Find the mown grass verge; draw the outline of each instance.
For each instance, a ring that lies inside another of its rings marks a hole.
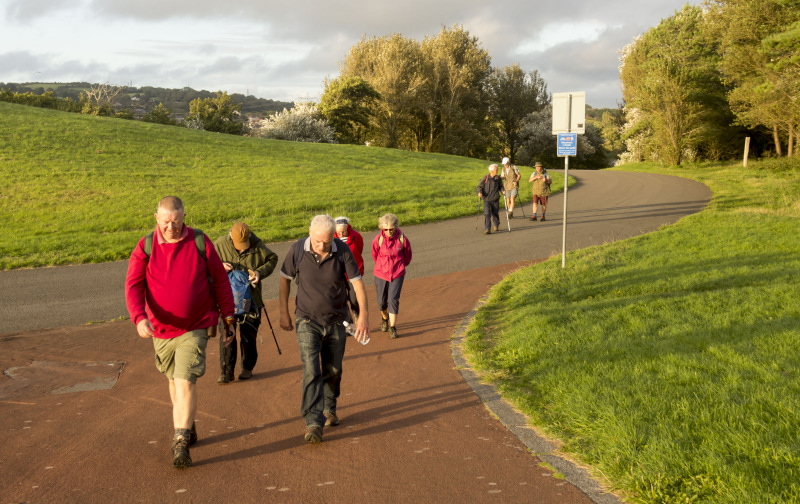
[[[362,146],[313,144],[240,137],[131,121],[66,113],[5,103],[0,104],[0,269],[117,260],[127,258],[137,240],[154,226],[153,214],[159,198],[172,193],[182,198],[187,208],[189,226],[199,227],[214,239],[228,231],[234,221],[246,221],[266,242],[284,241],[305,235],[311,216],[321,213],[348,215],[358,230],[376,229],[378,217],[389,211],[398,215],[402,226],[477,214],[479,210],[475,189],[489,164],[482,160]],[[524,167],[522,191],[531,194],[527,178],[533,169]],[[563,189],[563,176],[554,172],[553,192]]]
[[[468,358],[485,379],[497,385],[502,394],[529,416],[533,424],[563,443],[563,451],[584,462],[633,502],[661,503],[694,502],[735,503],[800,502],[800,207],[800,162],[754,162],[748,167],[720,165],[670,169],[641,164],[628,169],[680,175],[705,182],[714,193],[708,209],[648,235],[574,252],[563,271],[558,257],[514,273],[493,288],[488,299],[468,329],[464,346]]]

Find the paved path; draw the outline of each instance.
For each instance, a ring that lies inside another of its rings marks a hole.
[[[301,370],[294,335],[273,326],[284,355],[278,356],[267,325],[262,326],[263,344],[253,380],[222,386],[215,385],[217,346],[209,345],[209,374],[199,381],[198,429],[201,439],[191,452],[196,466],[183,472],[170,468],[171,408],[163,377],[154,368],[151,342],[137,338],[129,321],[76,325],[125,315],[121,291],[125,263],[7,272],[0,274],[3,318],[13,318],[0,329],[0,433],[0,502],[175,502],[482,503],[570,503],[613,502],[613,497],[553,476],[552,466],[560,467],[551,455],[532,456],[518,425],[505,424],[491,413],[454,366],[450,342],[455,329],[488,289],[523,260],[546,257],[561,249],[560,198],[553,198],[547,223],[513,220],[513,232],[486,236],[474,229],[478,217],[404,229],[413,243],[415,255],[404,289],[396,341],[377,331],[366,347],[349,340],[340,403],[341,426],[325,429],[325,442],[311,447],[303,442],[304,425],[299,415]],[[570,190],[569,249],[637,235],[701,209],[711,195],[704,186],[677,178],[610,172],[578,172],[579,185]],[[33,278],[52,287],[54,310],[72,318],[48,319],[34,312],[18,322],[23,303],[8,307],[25,295],[19,282]],[[80,299],[60,292],[79,291],[90,275],[109,288]],[[268,290],[268,311],[277,315],[276,292]],[[95,301],[109,300],[106,313],[91,307]],[[369,307],[373,329],[379,320],[374,304]],[[282,259],[286,243],[274,247]]]
[[[670,176],[608,171],[570,170],[578,182],[569,192],[567,251],[638,235],[676,221],[682,216],[700,211],[711,197],[707,186],[689,180]],[[0,272],[0,334],[111,320],[127,316],[123,292],[127,261],[109,263]],[[414,261],[407,278],[418,278],[561,254],[563,203],[563,195],[551,197],[546,222],[533,222],[525,218],[511,219],[512,231],[483,236],[483,215],[424,225],[401,227],[413,244]],[[264,280],[264,299],[275,299],[278,295],[278,274]],[[291,242],[269,244],[283,261]],[[365,283],[372,284],[372,258],[365,254]],[[530,216],[530,195],[525,194],[524,214]],[[363,234],[367,249],[376,233]],[[507,226],[501,209],[501,225]]]

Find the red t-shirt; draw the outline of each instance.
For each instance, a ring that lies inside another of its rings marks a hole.
[[[155,328],[155,338],[170,339],[196,329],[206,328],[216,324],[221,313],[225,316],[234,315],[234,305],[232,292],[227,274],[215,249],[208,237],[204,235],[206,258],[201,257],[189,227],[184,227],[180,240],[174,244],[164,241],[158,228],[155,232],[152,251],[149,260],[144,251],[144,237],[140,240],[131,255],[126,280],[126,302],[132,322],[136,325],[144,318],[148,318]]]

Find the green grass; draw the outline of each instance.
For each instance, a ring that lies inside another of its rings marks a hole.
[[[651,234],[573,253],[564,271],[558,258],[518,271],[497,285],[469,328],[464,346],[472,364],[543,431],[563,441],[563,450],[587,464],[633,502],[664,503],[691,502],[746,503],[800,502],[800,219],[800,162],[753,163],[748,169],[722,165],[669,169],[640,164],[632,169],[679,175],[705,182],[714,192],[709,208]]]
[[[181,197],[186,205],[188,225],[201,228],[213,239],[227,232],[234,221],[245,221],[268,243],[303,237],[314,214],[348,215],[358,230],[376,229],[379,216],[389,212],[397,214],[402,226],[477,214],[479,209],[475,188],[488,167],[488,162],[458,157],[361,146],[311,144],[240,137],[132,121],[72,114],[0,102],[0,269],[119,260],[127,258],[137,240],[154,226],[153,216],[158,200],[169,193]],[[553,192],[563,189],[563,175],[553,174]],[[530,184],[523,182],[522,190],[530,192]],[[523,169],[524,181],[532,168]]]

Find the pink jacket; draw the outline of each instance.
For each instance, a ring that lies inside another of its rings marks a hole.
[[[144,237],[140,240],[131,255],[126,280],[126,301],[131,320],[136,325],[145,317],[153,323],[156,338],[167,339],[179,336],[189,331],[208,327],[216,324],[221,312],[223,316],[233,315],[235,309],[229,280],[221,261],[211,241],[205,236],[206,259],[201,256],[191,235],[185,227],[179,242],[173,243],[162,242],[160,231],[156,228],[151,255],[148,259],[144,251]],[[209,284],[209,275],[213,281]]]
[[[374,239],[372,245],[372,256],[375,264],[373,273],[375,277],[387,281],[391,281],[404,275],[406,266],[411,262],[412,256],[412,251],[410,243],[407,237],[404,237],[401,244],[400,236],[404,236],[398,227],[395,232],[393,237],[389,238],[383,230]],[[383,243],[379,245],[381,237],[383,235]]]

